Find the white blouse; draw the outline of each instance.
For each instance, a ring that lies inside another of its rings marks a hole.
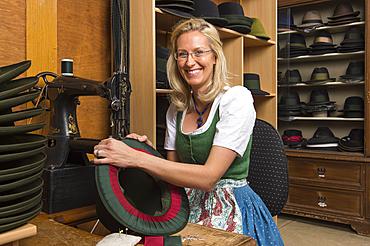
[[[216,125],[216,133],[213,141],[213,145],[224,147],[235,151],[239,156],[243,156],[248,144],[250,137],[252,133],[256,117],[256,114],[253,103],[253,98],[249,90],[242,86],[235,86],[233,87],[227,87],[225,92],[218,95],[213,102],[209,115],[205,124],[192,132],[184,133],[182,129],[184,119],[187,109],[182,113],[181,126],[181,133],[188,135],[196,135],[204,132],[210,127],[218,107],[219,109],[219,120]],[[167,127],[164,145],[165,150],[176,150],[175,146],[176,134],[176,122],[177,112],[175,107],[172,103],[168,109],[166,115],[166,123]]]

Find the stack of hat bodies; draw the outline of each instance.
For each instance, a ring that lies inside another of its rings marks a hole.
[[[33,86],[38,82],[38,77],[29,77],[18,79],[14,79],[19,75],[26,71],[31,65],[31,61],[25,61],[16,64],[0,67],[0,171],[0,232],[10,230],[25,224],[39,213],[42,206],[41,201],[43,180],[41,178],[46,156],[43,151],[46,143],[46,139],[43,135],[32,134],[28,133],[42,128],[45,124],[20,124],[19,120],[27,120],[42,113],[44,109],[36,108],[21,110],[17,110],[18,106],[36,99],[41,92],[33,90]]]

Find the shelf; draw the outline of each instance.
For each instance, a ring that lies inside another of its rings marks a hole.
[[[279,88],[284,88],[309,87],[309,88],[314,87],[323,87],[336,86],[334,87],[341,86],[349,86],[364,85],[364,81],[352,82],[345,82],[337,81],[335,82],[329,82],[322,84],[308,84],[302,83],[282,85],[278,85]]]
[[[320,159],[337,160],[346,160],[362,162],[366,160],[365,159],[363,153],[357,152],[349,152],[331,151],[315,150],[301,149],[297,149],[285,148],[285,152],[288,157],[297,157],[316,158]]]
[[[277,44],[272,40],[264,40],[256,37],[252,35],[246,34],[245,35],[229,29],[225,28],[216,27],[219,32],[221,39],[228,39],[240,37],[244,37],[244,47],[252,47],[269,46]],[[155,8],[156,16],[156,29],[161,31],[157,32],[165,34],[170,34],[171,29],[176,23],[182,19],[181,17],[174,16],[165,12],[158,8]]]
[[[159,94],[166,95],[172,92],[172,89],[156,89],[156,94]]]
[[[271,95],[254,95],[252,94],[253,97],[264,98],[269,98],[276,97],[276,94],[272,93],[269,94]]]
[[[365,51],[356,51],[358,52],[342,53],[331,53],[320,55],[307,55],[290,58],[277,58],[278,62],[280,62],[285,61],[290,63],[293,62],[304,62],[319,61],[323,61],[341,59],[356,59],[361,58],[364,54],[365,56]]]
[[[365,25],[365,21],[361,21],[359,22],[355,22],[347,24],[335,26],[325,26],[316,28],[315,31],[313,31],[309,33],[300,32],[293,30],[281,32],[278,33],[279,36],[287,35],[293,33],[301,33],[307,35],[313,34],[317,31],[321,30],[325,30],[329,32],[330,33],[338,33],[346,31],[349,27],[359,26],[363,26]]]
[[[279,120],[282,121],[294,121],[298,120],[307,121],[364,121],[364,118],[352,118],[334,117],[301,117],[293,116],[289,116],[287,117],[279,117]]]

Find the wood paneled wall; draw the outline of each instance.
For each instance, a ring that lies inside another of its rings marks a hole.
[[[0,26],[0,67],[28,59],[32,61],[31,67],[27,72],[27,76],[31,76],[43,71],[50,71],[60,73],[60,59],[65,58],[74,58],[74,74],[79,77],[101,81],[105,80],[111,75],[110,20],[110,1],[90,0],[79,1],[67,0],[0,0],[0,10],[2,22]],[[106,100],[99,97],[80,97],[81,104],[78,108],[78,121],[82,137],[103,138],[110,135],[108,105]]]

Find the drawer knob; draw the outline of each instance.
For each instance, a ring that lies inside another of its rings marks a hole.
[[[325,174],[326,170],[325,168],[318,167],[320,168],[317,168],[317,173],[319,178],[325,178]]]
[[[323,208],[326,207],[327,207],[326,201],[326,197],[323,197],[319,196],[318,199],[318,206]]]

